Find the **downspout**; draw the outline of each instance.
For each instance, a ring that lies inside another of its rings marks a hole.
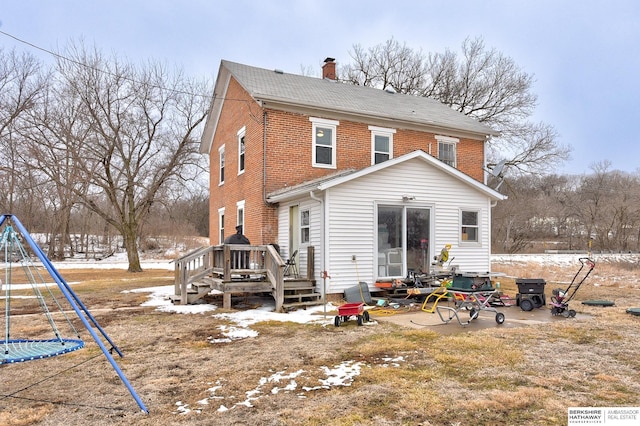
[[[487,152],[488,150],[487,145],[490,139],[490,138],[489,134],[485,136],[485,140],[483,143],[483,163],[482,167],[483,173],[483,182],[486,186],[488,182],[487,161]]]
[[[321,275],[323,279],[323,286],[322,290],[323,302],[325,313],[326,317],[326,280],[328,276],[328,271],[326,271],[326,258],[327,254],[326,245],[327,247],[326,241],[325,228],[326,230],[325,221],[325,205],[323,199],[316,196],[312,189],[309,193],[310,198],[315,201],[319,202],[321,209],[321,248],[322,252],[321,265]]]
[[[267,202],[266,195],[267,171],[267,123],[267,113],[263,109],[263,200],[264,204],[268,206],[270,204]]]

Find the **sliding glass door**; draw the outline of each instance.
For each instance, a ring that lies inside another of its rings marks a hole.
[[[406,221],[407,225],[406,232],[407,272],[412,271],[418,273],[421,271],[425,272],[429,272],[429,259],[430,255],[429,251],[430,209],[426,208],[406,208]]]
[[[403,278],[411,271],[417,272],[422,271],[428,271],[429,263],[429,255],[430,209],[402,206],[379,205],[377,212],[377,276],[383,278]]]

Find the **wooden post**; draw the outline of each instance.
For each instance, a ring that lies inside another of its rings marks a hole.
[[[308,246],[307,249],[307,277],[305,277],[309,280],[313,280],[315,275],[315,250],[314,246]]]
[[[226,282],[231,280],[231,251],[229,246],[225,244],[224,249],[224,274],[223,278]]]
[[[180,304],[184,305],[188,304],[187,286],[188,278],[188,269],[184,263],[181,266],[181,276],[182,274],[181,281],[181,299]]]

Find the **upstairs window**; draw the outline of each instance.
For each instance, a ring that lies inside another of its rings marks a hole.
[[[225,161],[225,146],[223,145],[219,150],[219,185],[221,185],[224,183],[225,175],[224,177]]]
[[[369,126],[368,128],[371,132],[371,151],[372,155],[371,160],[371,164],[377,164],[393,158],[393,134],[396,132],[395,129],[384,128]]]
[[[337,121],[310,117],[312,124],[312,138],[313,142],[312,165],[315,167],[330,168],[336,168],[336,129],[340,122]]]
[[[462,242],[479,242],[479,211],[463,210],[461,212],[461,238]]]
[[[244,173],[245,169],[245,139],[246,129],[244,126],[238,133],[238,174]]]
[[[438,141],[438,159],[451,166],[456,168],[456,146],[460,139],[442,136],[436,136],[436,140]]]

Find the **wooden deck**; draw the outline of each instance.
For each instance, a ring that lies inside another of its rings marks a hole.
[[[313,275],[314,247],[308,247],[306,277],[284,276],[285,263],[273,246],[239,245],[225,244],[216,246],[203,247],[175,260],[175,285],[174,294],[171,298],[174,303],[183,304],[192,304],[215,291],[221,293],[223,298],[223,306],[226,310],[231,308],[232,295],[238,295],[250,293],[269,293],[273,295],[277,311],[284,311],[296,307],[322,304],[321,294],[316,291]]]

